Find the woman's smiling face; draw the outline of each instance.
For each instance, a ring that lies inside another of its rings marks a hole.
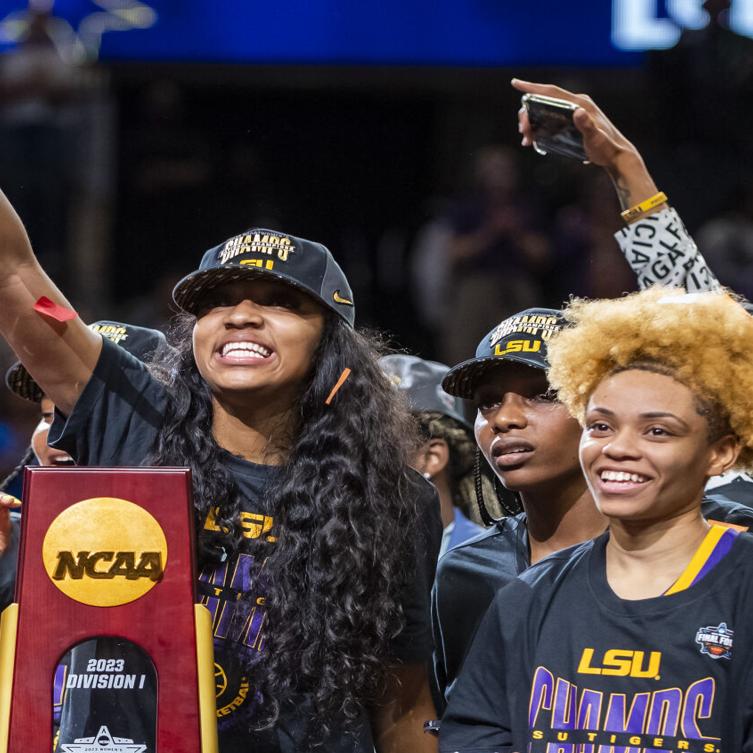
[[[697,397],[689,388],[667,375],[638,369],[631,369],[608,376],[601,381],[589,399],[580,447],[581,464],[595,501],[602,513],[610,517],[633,521],[652,521],[672,518],[699,505],[707,479],[726,470],[737,456],[737,442],[730,434],[710,442],[708,420],[699,413]]]
[[[275,280],[251,279],[227,283],[207,292],[199,312],[193,335],[193,350],[197,368],[215,396],[249,393],[274,395],[276,400],[287,396],[292,403],[297,397],[310,371],[313,355],[321,339],[325,320],[324,309],[313,298],[289,285]]]

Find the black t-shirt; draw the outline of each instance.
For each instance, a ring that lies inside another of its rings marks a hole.
[[[753,538],[748,533],[737,536],[728,555],[701,580],[675,594],[635,601],[619,599],[607,583],[605,551],[608,533],[599,538],[543,559],[498,593],[481,625],[443,718],[440,740],[440,753],[508,753],[512,751],[535,753],[573,753],[577,750],[641,753],[750,753],[753,749],[753,676],[751,672],[753,648]]]
[[[432,628],[434,639],[434,669],[438,710],[441,714],[462,666],[465,657],[480,622],[498,590],[513,580],[529,566],[528,540],[524,513],[511,517],[507,517],[480,535],[449,550],[439,561],[432,596],[431,608]]]
[[[251,735],[248,731],[256,703],[252,680],[246,670],[256,654],[264,651],[266,624],[262,590],[251,579],[252,552],[243,551],[218,565],[206,566],[199,575],[199,597],[212,613],[214,627],[218,724],[221,753],[293,753],[301,732],[295,713],[284,715],[276,729]],[[122,349],[104,339],[102,353],[93,374],[67,421],[57,415],[50,432],[49,442],[68,451],[78,464],[92,466],[142,466],[149,456],[163,421],[167,400],[165,386],[154,378],[143,364]],[[425,662],[430,658],[432,645],[429,621],[430,592],[442,531],[435,489],[416,473],[410,473],[421,511],[415,537],[414,560],[408,567],[414,575],[402,598],[405,627],[392,643],[390,655],[397,662]],[[269,500],[264,493],[266,485],[281,471],[276,467],[253,464],[228,454],[224,464],[241,493],[241,526],[248,541],[261,538],[272,544],[279,535],[275,520],[274,500]],[[355,736],[335,732],[324,748],[333,753],[371,753],[373,746],[366,713]],[[242,600],[252,608],[238,606],[238,591],[251,592],[251,598]],[[210,529],[216,525],[209,515],[203,526]],[[243,607],[246,612],[238,616],[235,610]]]
[[[434,639],[434,661],[435,697],[441,714],[451,694],[479,624],[498,590],[512,581],[531,564],[525,515],[521,514],[505,518],[482,534],[450,550],[439,561],[432,597],[432,627]],[[726,498],[720,492],[703,501],[702,510],[705,518],[753,529],[753,509]]]

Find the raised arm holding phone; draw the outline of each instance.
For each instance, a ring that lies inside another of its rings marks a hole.
[[[623,210],[629,209],[659,192],[637,148],[621,133],[587,94],[574,94],[563,88],[550,84],[541,84],[512,79],[513,87],[524,94],[539,95],[569,102],[577,106],[573,113],[573,123],[582,136],[583,148],[588,162],[604,168],[612,180]],[[522,146],[532,146],[535,140],[535,134],[525,107],[519,110],[519,130],[522,135]],[[665,204],[658,204],[653,211],[659,211],[664,208]]]
[[[587,161],[608,171],[620,198],[627,227],[616,236],[642,288],[667,285],[614,301],[573,302],[564,314],[569,323],[549,339],[551,391],[528,398],[528,417],[544,397],[586,424],[579,450],[589,490],[611,529],[591,543],[541,560],[500,592],[478,631],[453,685],[448,685],[450,704],[442,723],[441,752],[514,751],[610,745],[697,750],[751,750],[749,708],[736,700],[748,697],[750,654],[736,643],[734,665],[730,654],[707,646],[727,639],[733,618],[716,617],[721,609],[714,603],[714,620],[673,607],[684,602],[711,606],[712,598],[697,598],[704,589],[723,596],[743,615],[751,596],[746,586],[735,592],[738,563],[750,568],[750,539],[728,530],[705,521],[698,508],[707,480],[734,466],[747,467],[740,449],[752,441],[746,429],[749,373],[748,333],[734,344],[732,332],[749,333],[752,323],[735,300],[720,291],[685,297],[676,286],[695,292],[720,288],[678,217],[650,176],[638,151],[589,98],[556,87],[512,80],[518,91],[578,104],[571,112]],[[524,445],[534,423],[514,404],[512,388],[499,382],[496,396],[477,387],[477,439],[485,423],[493,427],[492,455],[510,483],[540,454],[547,436]],[[688,713],[679,728],[669,707],[648,719],[648,696],[682,698],[682,674],[695,666],[711,690],[711,706],[703,707],[703,719],[692,725]],[[654,650],[652,671],[609,672],[608,658],[626,646],[656,649],[661,635],[671,636],[671,650],[683,651],[676,678],[669,677],[670,650]],[[581,552],[610,549],[585,582],[563,599],[566,609],[558,614],[549,600],[536,601],[552,585],[558,593],[566,580],[549,568],[575,567]],[[469,548],[451,553],[440,564],[435,593],[453,577],[459,592],[462,560],[471,564],[475,553]],[[537,133],[524,107],[518,115],[523,144],[549,153],[555,128]],[[716,548],[710,541],[726,539],[740,560],[723,563],[732,570],[711,570],[725,556],[705,557]],[[684,465],[675,482],[657,459],[673,451]],[[715,342],[719,348],[716,358],[691,347],[698,342]],[[571,629],[588,645],[582,653],[568,644],[567,631]],[[609,635],[607,612],[618,619],[623,636]],[[708,463],[692,462],[691,439]],[[557,379],[566,360],[571,368],[570,381]],[[599,603],[597,620],[586,605],[592,595]],[[568,395],[580,395],[584,411],[576,411]],[[662,424],[683,414],[683,429]],[[698,368],[708,375],[697,382],[687,376]],[[503,563],[497,556],[497,568],[487,567],[487,584]],[[555,665],[559,660],[573,665],[560,675]],[[670,614],[682,616],[683,626],[672,627]],[[532,552],[530,531],[520,550]],[[586,375],[604,369],[590,386]],[[656,691],[658,680],[672,689]],[[487,365],[486,383],[495,376]],[[594,655],[605,664],[588,664]],[[699,405],[707,398],[713,410]]]
[[[636,275],[641,290],[656,284],[683,287],[689,292],[719,289],[720,285],[675,210],[669,206],[667,197],[658,189],[638,149],[615,125],[588,95],[573,93],[556,85],[536,83],[513,79],[512,86],[523,94],[561,100],[577,106],[572,115],[573,124],[582,137],[583,149],[588,162],[604,169],[612,181],[622,209],[626,227],[615,236],[621,250]],[[533,147],[536,135],[524,105],[518,112],[518,126],[524,147]]]

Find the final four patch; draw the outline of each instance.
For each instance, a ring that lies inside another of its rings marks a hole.
[[[701,646],[700,652],[716,660],[722,658],[731,659],[733,642],[734,631],[728,628],[726,623],[722,622],[717,626],[710,626],[699,628],[696,635],[695,641]]]

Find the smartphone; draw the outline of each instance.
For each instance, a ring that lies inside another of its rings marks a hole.
[[[583,162],[587,161],[582,135],[573,122],[573,114],[578,106],[568,101],[540,95],[524,94],[521,101],[526,110],[533,133],[533,147],[541,155],[553,153],[573,158]]]

